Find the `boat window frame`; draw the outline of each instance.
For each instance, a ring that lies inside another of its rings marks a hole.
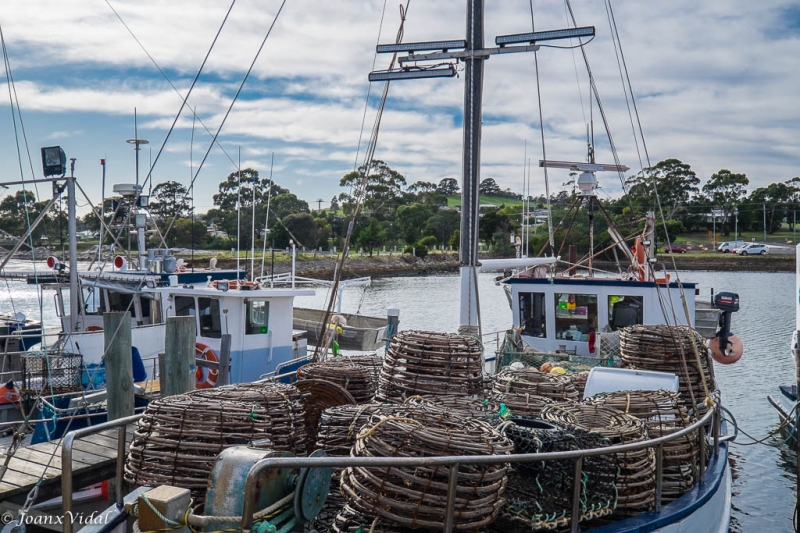
[[[518,295],[519,313],[519,325],[521,329],[521,334],[539,339],[547,339],[547,293],[536,291],[520,291]],[[538,296],[540,300],[539,304],[541,316],[541,322],[540,333],[531,325],[536,323],[536,318],[534,314],[536,310],[536,304],[534,300]],[[528,306],[524,300],[527,298],[529,302]]]
[[[223,332],[223,328],[222,313],[219,300],[220,299],[208,296],[198,296],[196,299],[196,315],[198,336],[208,338],[217,339],[221,339]],[[203,301],[209,301],[208,307],[203,307]],[[204,313],[206,309],[210,310],[208,314]],[[203,325],[210,322],[210,326]],[[214,319],[216,315],[216,324]]]
[[[590,342],[589,332],[596,331],[599,321],[598,293],[555,292],[553,301],[554,317],[554,339],[576,342]],[[567,307],[559,308],[559,303],[567,303]],[[571,332],[567,338],[563,337],[566,332]],[[580,309],[586,307],[585,313],[581,313]],[[578,305],[583,298],[585,305]],[[560,302],[565,295],[567,300]],[[573,331],[580,332],[580,336],[573,332]],[[566,320],[566,328],[562,327]],[[585,325],[581,330],[577,327]],[[569,304],[574,304],[570,309]],[[593,297],[594,303],[590,302]],[[586,329],[585,333],[582,329]]]
[[[635,301],[638,300],[639,307],[638,320],[637,325],[644,325],[644,310],[645,308],[644,295],[622,294],[606,294],[607,316],[607,320],[608,328],[612,331],[617,331],[631,324],[628,324],[618,327],[612,324],[613,316],[613,310],[611,300],[612,297],[621,298],[630,298]],[[618,302],[614,302],[615,305]]]
[[[244,323],[246,335],[265,335],[270,333],[269,325],[270,309],[270,301],[267,299],[249,299],[249,298],[244,301],[245,307],[245,319]],[[264,304],[265,310],[265,319],[263,323],[255,323],[251,322],[253,304],[257,304],[259,303]],[[253,330],[258,327],[257,331]]]

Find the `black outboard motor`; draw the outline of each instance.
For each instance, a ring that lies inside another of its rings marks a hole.
[[[719,329],[714,340],[710,343],[713,357],[715,361],[725,364],[729,364],[738,361],[743,352],[742,342],[736,336],[730,333],[731,319],[732,313],[737,312],[740,307],[738,294],[730,292],[720,292],[715,295],[714,300],[714,306],[722,311],[719,321]]]

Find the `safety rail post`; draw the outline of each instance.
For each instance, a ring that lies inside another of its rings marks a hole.
[[[656,482],[655,491],[655,511],[660,511],[662,504],[663,467],[663,444],[656,445],[656,461],[655,484]]]
[[[75,440],[110,429],[121,428],[123,446],[120,446],[118,441],[118,452],[116,467],[117,485],[121,487],[123,480],[123,474],[125,457],[124,448],[127,425],[138,421],[142,415],[138,414],[113,420],[100,424],[72,431],[66,434],[62,441],[61,459],[62,465],[61,483],[62,499],[62,516],[71,516],[72,508],[73,481],[72,476],[72,456],[73,444]],[[63,533],[74,533],[71,521],[66,519],[63,524]],[[123,452],[119,453],[120,448]]]
[[[705,425],[700,425],[698,428],[698,434],[700,450],[699,451],[700,458],[699,459],[699,484],[704,484],[704,480],[706,467],[706,432]]]
[[[721,429],[721,407],[719,402],[715,402],[714,407],[714,414],[712,430],[713,435],[714,449],[714,456],[718,457],[719,453],[719,449]]]
[[[452,533],[454,525],[455,504],[457,489],[458,470],[459,464],[457,463],[450,466],[448,484],[447,500],[444,527],[444,533]]]
[[[580,513],[580,495],[581,491],[582,469],[583,457],[581,455],[575,459],[574,472],[573,492],[572,497],[571,522],[570,527],[571,533],[578,533],[579,529]]]

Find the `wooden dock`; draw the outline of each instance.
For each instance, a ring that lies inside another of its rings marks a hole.
[[[18,448],[11,458],[7,470],[0,483],[0,501],[23,501],[28,493],[41,478],[38,500],[40,501],[61,495],[61,475],[62,469],[60,440]],[[81,488],[114,477],[117,457],[117,429],[111,429],[74,441],[72,467],[74,488]],[[126,432],[126,444],[131,442],[135,426],[129,425]],[[6,456],[0,453],[0,465],[5,464]]]

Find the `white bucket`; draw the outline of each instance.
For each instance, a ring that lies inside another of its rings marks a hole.
[[[178,276],[176,275],[170,275],[168,278],[170,287],[174,287],[178,285]]]

